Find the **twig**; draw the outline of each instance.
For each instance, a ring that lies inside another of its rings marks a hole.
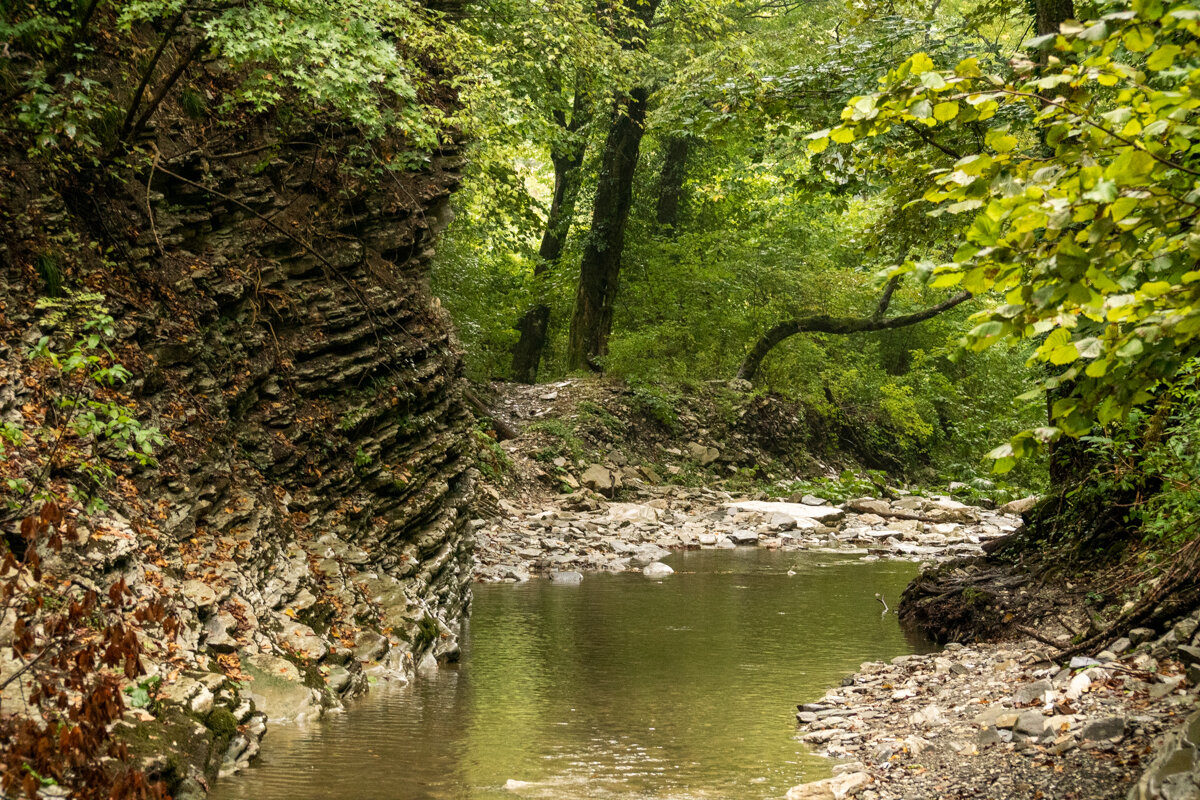
[[[1025,626],[1016,625],[1015,628],[1021,632],[1041,642],[1058,650],[1062,650],[1062,645],[1054,641],[1034,630]]]

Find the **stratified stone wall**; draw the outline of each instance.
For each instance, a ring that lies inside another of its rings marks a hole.
[[[149,727],[169,725],[178,750],[164,762],[153,744],[139,751],[186,796],[202,776],[243,766],[256,751],[264,721],[312,717],[366,686],[368,669],[404,679],[420,667],[457,657],[457,631],[469,601],[471,547],[464,514],[473,494],[470,417],[460,399],[460,360],[449,320],[429,291],[427,278],[436,234],[449,220],[448,198],[458,183],[459,152],[444,145],[421,170],[380,170],[351,132],[319,127],[284,134],[274,126],[212,133],[182,119],[155,132],[157,161],[131,167],[122,181],[100,173],[69,178],[26,173],[0,191],[0,293],[5,331],[0,367],[12,379],[32,369],[24,342],[36,341],[44,315],[33,304],[47,290],[36,266],[47,253],[61,264],[68,284],[102,292],[117,321],[116,357],[134,373],[124,392],[132,414],[168,435],[156,469],[137,469],[120,479],[111,512],[81,521],[85,542],[47,561],[48,570],[104,588],[122,574],[140,595],[172,598],[185,631],[177,643],[150,637],[147,670],[162,677],[160,719],[144,721]],[[39,390],[16,379],[0,382],[0,415],[16,421]],[[376,152],[403,152],[404,142],[375,142]]]

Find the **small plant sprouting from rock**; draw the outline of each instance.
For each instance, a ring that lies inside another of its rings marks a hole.
[[[473,429],[473,437],[476,443],[476,462],[481,473],[490,480],[496,480],[511,468],[512,464],[507,454],[500,445],[486,422],[479,422]]]

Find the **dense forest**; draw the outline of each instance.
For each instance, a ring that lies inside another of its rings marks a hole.
[[[0,784],[6,797],[61,786],[84,798],[187,796],[198,785],[184,767],[124,768],[146,742],[119,733],[132,708],[154,708],[164,674],[216,674],[202,713],[205,771],[219,749],[235,767],[254,756],[238,689],[275,667],[321,686],[340,668],[347,698],[368,681],[335,655],[376,636],[399,674],[418,662],[456,659],[455,630],[469,603],[476,478],[504,483],[504,440],[519,433],[489,406],[496,386],[576,383],[609,387],[665,437],[690,399],[719,394],[729,429],[782,402],[840,469],[781,476],[797,459],[725,464],[724,487],[777,499],[820,480],[830,496],[942,492],[986,508],[1038,494],[1008,549],[1012,562],[1123,569],[1101,613],[1061,649],[1073,656],[1140,627],[1159,628],[1200,605],[1200,126],[1200,8],[1158,0],[809,0],[208,0],[10,0],[0,14],[0,459],[4,553],[0,576]],[[573,474],[606,453],[543,421],[559,440],[539,459],[567,494],[580,488]],[[707,486],[712,474],[673,470],[662,482]],[[968,597],[933,573],[943,605]],[[591,412],[635,438],[615,407]]]

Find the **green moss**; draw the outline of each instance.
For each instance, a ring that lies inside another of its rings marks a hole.
[[[418,623],[418,630],[416,638],[414,642],[414,651],[419,652],[424,650],[436,640],[440,634],[440,629],[435,619],[431,616],[427,614]]]
[[[213,734],[215,742],[222,742],[226,743],[237,734],[237,718],[227,709],[218,706],[208,714],[205,720],[205,725]]]

